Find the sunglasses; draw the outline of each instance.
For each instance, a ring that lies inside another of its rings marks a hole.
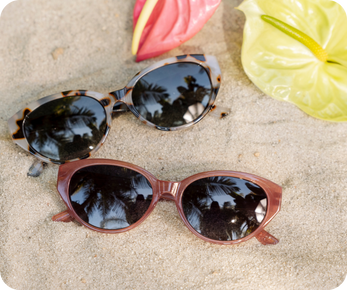
[[[64,92],[45,97],[32,103],[9,119],[8,123],[12,138],[15,143],[38,158],[41,162],[35,162],[28,174],[32,176],[38,176],[44,167],[41,161],[45,163],[63,164],[67,162],[88,158],[102,146],[110,130],[112,117],[118,112],[131,111],[142,123],[163,131],[172,131],[186,128],[197,123],[211,111],[216,115],[223,117],[228,114],[227,110],[221,108],[217,110],[214,104],[221,82],[221,72],[215,56],[196,55],[192,54],[165,59],[137,73],[125,88],[110,93],[106,96],[100,93],[83,90]]]
[[[280,210],[282,191],[280,186],[264,178],[246,173],[227,171],[213,171],[196,174],[180,182],[160,181],[147,171],[137,166],[125,162],[105,159],[88,159],[64,164],[59,167],[57,189],[68,209],[52,217],[52,221],[65,222],[76,221],[92,230],[103,233],[121,233],[132,229],[141,224],[150,214],[160,199],[175,201],[181,219],[191,232],[205,241],[213,243],[226,245],[239,243],[255,237],[263,244],[277,244],[278,240],[263,229]]]

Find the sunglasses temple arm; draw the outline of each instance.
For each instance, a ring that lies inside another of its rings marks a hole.
[[[27,175],[28,176],[32,177],[36,177],[40,176],[44,169],[47,165],[48,164],[42,161],[37,159],[38,160],[35,160],[29,169]]]
[[[73,221],[73,217],[71,217],[67,209],[66,211],[64,211],[58,214],[53,216],[52,219],[52,221],[61,222],[69,222]]]
[[[222,119],[226,117],[230,114],[231,110],[230,108],[214,105],[213,105],[210,110],[209,115],[211,115],[217,118]]]
[[[264,245],[274,245],[278,243],[279,241],[279,240],[264,230],[262,230],[256,237],[258,241]]]
[[[119,102],[114,105],[112,113],[112,117],[113,119],[119,116],[120,114],[121,113],[128,112],[130,111],[127,105],[123,103]]]

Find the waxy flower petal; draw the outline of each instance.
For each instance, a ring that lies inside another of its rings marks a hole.
[[[242,63],[246,73],[252,81],[256,85],[265,93],[277,99],[291,102],[307,113],[317,118],[333,121],[347,121],[347,20],[346,13],[340,5],[330,0],[246,0],[239,7],[246,15],[247,19],[244,31],[244,40],[242,50]],[[322,61],[310,46],[308,41],[298,41],[289,33],[281,30],[273,23],[273,19],[280,21],[299,31],[310,38],[322,48],[321,54],[327,53],[327,61]],[[270,16],[268,22],[263,15]]]
[[[178,46],[193,37],[196,33],[200,31],[204,25],[214,13],[221,1],[222,0],[158,0],[145,26],[142,31],[140,40],[138,46],[136,41],[134,45],[133,52],[137,51],[137,57],[136,61],[139,61],[160,55]],[[141,17],[142,10],[145,8],[146,0],[137,0],[134,10],[133,16],[134,30],[138,21]]]

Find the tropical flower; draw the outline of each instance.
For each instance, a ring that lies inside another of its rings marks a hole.
[[[245,13],[247,19],[244,30],[244,38],[242,50],[242,64],[247,75],[262,91],[276,99],[287,101],[295,104],[308,114],[321,119],[332,121],[347,121],[347,18],[344,9],[337,3],[330,0],[245,0],[238,8]]]
[[[140,61],[160,55],[180,45],[191,38],[203,28],[204,24],[210,19],[222,0],[137,0],[134,7],[133,20],[134,33],[132,45],[132,53],[137,56],[135,61]]]

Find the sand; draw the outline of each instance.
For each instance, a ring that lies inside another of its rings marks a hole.
[[[334,289],[343,282],[347,271],[347,214],[347,165],[346,144],[347,124],[325,122],[308,116],[291,104],[275,100],[263,94],[245,75],[240,60],[244,15],[233,8],[241,2],[237,0],[224,0],[212,18],[194,38],[162,56],[139,63],[135,62],[130,50],[132,35],[132,11],[135,1],[98,0],[22,0],[11,3],[3,12],[0,22],[0,248],[0,271],[2,279],[14,289],[243,289]],[[64,205],[55,188],[58,166],[50,165],[39,178],[27,178],[27,171],[35,158],[14,145],[8,132],[7,119],[31,102],[47,95],[71,89],[87,89],[104,93],[124,87],[135,73],[161,59],[188,53],[203,53],[215,55],[219,61],[223,75],[222,85],[216,105],[231,107],[231,114],[223,120],[209,116],[189,129],[176,132],[160,132],[142,124],[131,114],[124,114],[113,121],[110,134],[105,144],[94,157],[123,160],[145,168],[160,179],[178,181],[199,172],[214,170],[232,170],[252,173],[269,179],[283,187],[282,210],[265,229],[281,241],[276,246],[263,246],[254,238],[242,244],[231,246],[221,246],[208,243],[196,238],[181,221],[173,202],[160,202],[148,219],[137,228],[126,233],[111,235],[96,233],[74,223],[57,223],[51,221],[52,216],[64,210]]]

